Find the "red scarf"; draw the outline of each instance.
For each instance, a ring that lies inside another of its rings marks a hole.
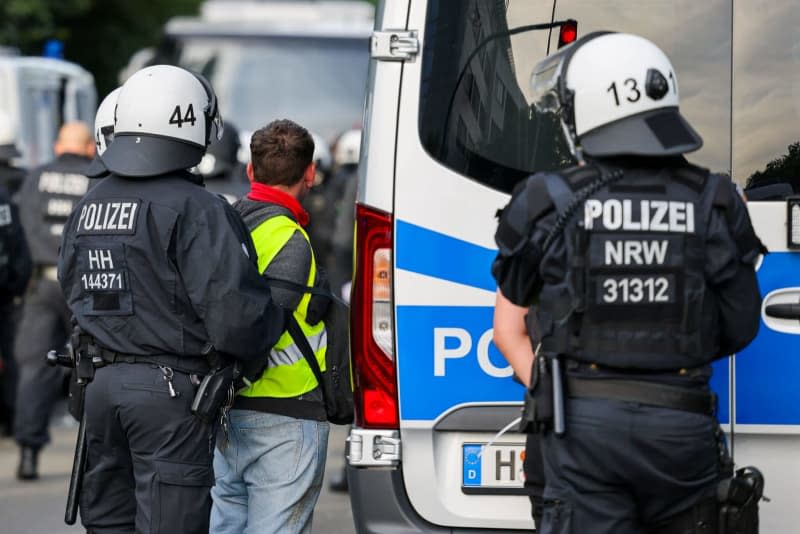
[[[308,225],[309,221],[309,214],[300,204],[296,198],[285,192],[274,187],[259,182],[251,181],[251,189],[247,197],[251,200],[277,204],[289,210],[300,225],[304,227]]]

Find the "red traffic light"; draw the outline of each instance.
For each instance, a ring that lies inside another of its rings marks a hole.
[[[577,21],[573,19],[568,19],[562,23],[559,33],[559,38],[558,47],[560,48],[569,44],[573,42],[577,39]]]

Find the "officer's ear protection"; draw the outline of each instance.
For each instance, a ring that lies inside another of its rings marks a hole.
[[[208,97],[208,105],[204,108],[205,122],[205,142],[207,147],[211,142],[211,129],[213,123],[216,128],[216,136],[219,140],[222,135],[222,120],[219,114],[217,99],[216,95],[210,83],[202,74],[192,71],[192,73],[202,85]]]

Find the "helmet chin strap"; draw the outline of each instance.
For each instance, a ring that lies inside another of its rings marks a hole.
[[[577,140],[571,127],[566,122],[563,117],[559,117],[559,121],[565,138],[567,142],[569,150],[580,166],[585,165],[585,161],[581,147],[577,144]]]

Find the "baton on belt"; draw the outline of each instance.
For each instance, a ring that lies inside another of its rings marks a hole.
[[[72,346],[68,346],[69,350],[69,355],[62,355],[53,350],[49,351],[46,357],[48,365],[52,366],[59,365],[76,369],[79,400],[80,421],[71,474],[64,520],[66,524],[71,525],[75,524],[77,516],[80,494],[87,456],[86,435],[86,416],[84,408],[85,390],[87,384],[91,381],[93,374],[93,368],[91,360],[87,358],[78,358]]]
[[[551,373],[553,385],[553,431],[556,436],[560,437],[564,435],[565,431],[564,402],[563,381],[562,382],[560,357],[555,355],[552,359],[552,368]]]

